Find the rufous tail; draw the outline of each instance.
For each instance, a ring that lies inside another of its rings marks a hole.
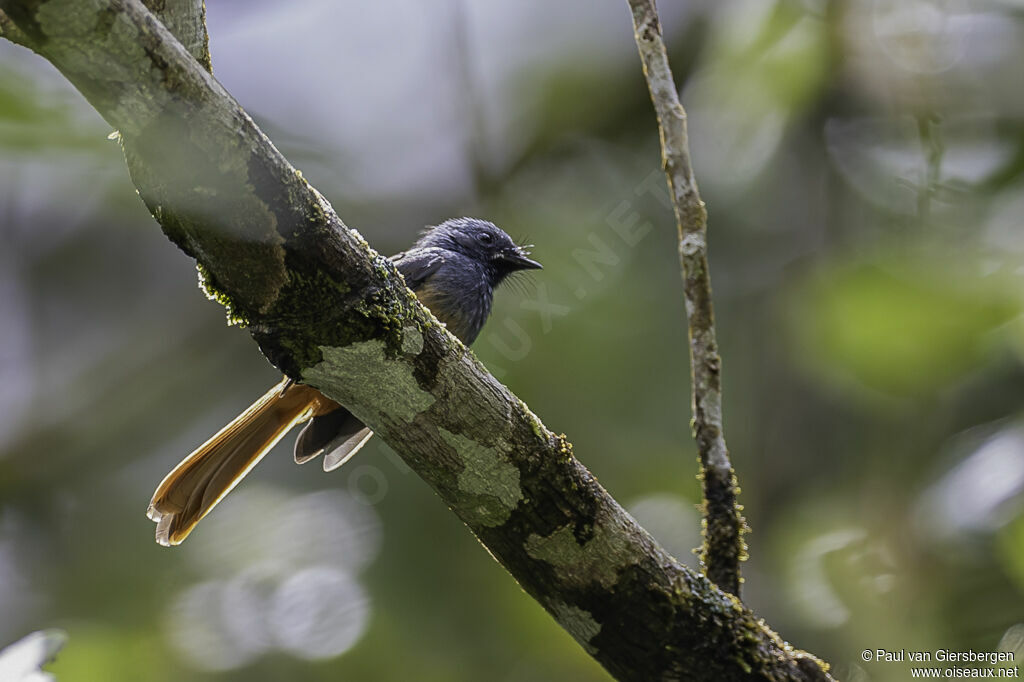
[[[147,512],[149,518],[157,523],[156,539],[159,544],[168,546],[180,544],[204,516],[237,485],[240,481],[289,430],[325,409],[328,402],[336,408],[335,404],[312,387],[292,383],[286,378],[263,396],[175,467],[163,480],[154,493]]]

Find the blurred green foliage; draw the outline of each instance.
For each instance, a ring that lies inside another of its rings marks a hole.
[[[915,263],[879,261],[827,266],[813,281],[794,284],[804,299],[791,302],[789,308],[796,334],[821,374],[847,375],[865,387],[891,395],[928,396],[999,358],[999,339],[994,338],[996,331],[1022,314],[1020,295],[1001,279],[993,281],[957,281],[952,276],[959,263],[936,260]]]
[[[925,0],[850,2],[733,0],[719,3],[661,3],[675,71],[688,112],[695,170],[710,212],[711,263],[724,368],[725,427],[752,528],[745,600],[789,641],[834,662],[840,679],[906,680],[906,666],[861,661],[864,648],[1020,649],[1024,603],[1024,339],[1023,120],[1024,21],[1012,3],[957,4]],[[0,566],[0,644],[47,626],[66,629],[69,641],[52,669],[61,680],[602,680],[608,676],[498,567],[431,492],[379,442],[332,476],[294,464],[284,444],[177,550],[156,547],[144,510],[153,488],[170,467],[278,379],[250,342],[197,290],[194,266],[161,236],[135,194],[107,125],[40,58],[0,44]],[[423,226],[460,213],[486,216],[535,246],[546,270],[499,294],[494,315],[473,349],[554,431],[568,433],[578,455],[609,490],[684,561],[694,564],[699,496],[689,424],[687,340],[672,214],[665,201],[656,130],[624,6],[580,1],[542,10],[527,4],[466,4],[468,41],[450,41],[450,17],[411,3],[375,8],[310,0],[284,11],[270,3],[208,3],[215,74],[347,221],[384,254],[405,248]],[[379,47],[382,34],[404,46],[393,54]],[[308,576],[309,595],[288,581]],[[355,644],[330,637],[355,631]]]

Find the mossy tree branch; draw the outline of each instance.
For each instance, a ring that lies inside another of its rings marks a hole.
[[[621,680],[829,680],[817,659],[792,649],[739,602],[673,559],[619,506],[575,458],[565,437],[554,435],[417,302],[389,261],[375,253],[285,159],[213,77],[139,0],[0,0],[0,9],[122,135],[139,193],[167,235],[198,262],[208,290],[247,326],[269,360],[288,375],[307,382],[348,407],[383,438],[426,481],[512,575],[595,659]]]
[[[654,0],[628,0],[632,12],[635,38],[658,121],[663,160],[678,226],[679,248],[688,321],[692,393],[693,432],[698,448],[704,499],[703,542],[701,562],[708,577],[722,589],[739,597],[741,581],[740,564],[746,552],[743,536],[746,526],[737,497],[738,485],[729,457],[723,431],[721,385],[721,359],[718,352],[707,253],[707,213],[700,196],[690,160],[685,112],[680,102],[670,67]]]
[[[14,43],[35,50],[35,45],[2,10],[0,11],[0,38],[4,38]]]
[[[142,0],[143,4],[158,17],[168,30],[203,67],[207,71],[212,73],[212,61],[209,49],[209,41],[206,23],[206,15],[205,0]]]

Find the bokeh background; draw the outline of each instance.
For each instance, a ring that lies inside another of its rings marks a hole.
[[[690,125],[695,169],[709,209],[712,271],[724,368],[726,432],[751,527],[745,600],[789,641],[832,661],[843,680],[906,679],[905,666],[860,661],[862,649],[1006,649],[1024,655],[1024,6],[1017,0],[662,0],[662,16]],[[379,441],[336,474],[294,465],[285,443],[176,550],[157,547],[144,512],[154,486],[176,462],[279,379],[254,346],[197,287],[194,265],[164,238],[136,196],[109,128],[49,65],[23,48],[0,46],[0,644],[47,626],[66,629],[70,640],[52,670],[67,682],[125,680],[604,680],[608,677],[500,568],[430,490]],[[687,342],[673,218],[666,206],[656,130],[624,1],[384,2],[209,0],[208,17],[215,74],[347,221],[384,254],[404,249],[424,226],[458,214],[486,216],[531,243],[546,269],[502,294],[475,351],[552,429],[567,432],[581,461],[680,559],[692,565],[699,538],[695,452],[689,432]]]

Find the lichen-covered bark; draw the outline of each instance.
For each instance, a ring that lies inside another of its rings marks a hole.
[[[307,382],[350,408],[398,452],[477,536],[501,564],[611,673],[621,680],[828,680],[816,660],[792,650],[740,603],[673,559],[613,500],[575,458],[566,439],[553,434],[418,303],[391,264],[339,220],[330,206],[284,159],[240,107],[139,0],[0,0],[0,8],[33,42],[34,47],[68,77],[122,136],[139,192],[168,236],[198,261],[208,292],[228,307],[232,318],[246,324],[268,358],[288,375]]]
[[[35,49],[34,44],[29,38],[7,15],[4,11],[0,10],[0,38],[4,38],[16,44],[21,45],[30,49]]]
[[[633,18],[635,36],[658,121],[664,166],[672,196],[679,234],[679,248],[689,329],[692,396],[693,430],[698,449],[704,499],[702,565],[709,578],[724,590],[739,597],[741,581],[740,565],[746,550],[743,535],[746,525],[737,502],[737,484],[723,434],[721,386],[721,360],[717,347],[707,254],[707,216],[690,163],[685,111],[680,103],[670,68],[654,0],[629,0]]]
[[[209,40],[206,25],[206,15],[205,0],[142,0],[143,4],[156,15],[168,30],[203,67],[207,71],[212,73],[212,62],[209,50]]]

